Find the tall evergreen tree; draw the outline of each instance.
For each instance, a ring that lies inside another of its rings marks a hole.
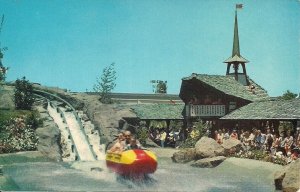
[[[111,91],[115,88],[116,84],[115,82],[116,80],[116,72],[114,66],[116,64],[112,63],[107,67],[104,68],[102,74],[100,78],[97,78],[97,81],[95,85],[94,86],[94,91],[99,93],[101,97],[100,100],[103,103],[107,104],[112,103],[112,100],[110,95]]]

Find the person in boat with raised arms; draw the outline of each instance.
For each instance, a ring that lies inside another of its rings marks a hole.
[[[106,152],[113,153],[122,153],[124,151],[124,147],[125,147],[123,143],[125,139],[124,136],[124,134],[123,133],[119,133],[118,135],[117,142]]]
[[[123,149],[129,145],[130,145],[131,141],[131,140],[133,137],[130,131],[128,131],[128,130],[124,132],[124,138],[126,138],[122,141]],[[140,142],[136,139],[136,141],[137,145],[141,146]]]
[[[129,143],[124,149],[126,152],[126,150],[141,149],[145,149],[139,144],[137,144],[137,141],[135,137],[132,137],[130,141],[130,145]]]

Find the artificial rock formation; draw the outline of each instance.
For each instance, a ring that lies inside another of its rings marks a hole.
[[[199,159],[203,158],[207,158],[211,157],[220,156],[224,155],[224,148],[215,141],[214,139],[203,136],[196,144],[195,147],[196,154]]]
[[[300,188],[300,159],[298,159],[298,160],[286,166],[281,170],[275,173],[274,177],[275,185],[276,189],[281,190],[284,192],[295,192],[299,190]]]
[[[227,157],[221,156],[215,156],[217,157],[207,158],[201,159],[196,161],[191,164],[191,166],[195,167],[206,168],[213,168],[217,166],[223,162],[226,158]]]
[[[172,158],[173,162],[180,163],[188,163],[188,162],[196,160],[196,152],[194,148],[190,148],[188,149],[183,149],[177,152],[175,152],[171,158]]]
[[[228,156],[240,151],[242,144],[240,140],[232,138],[228,138],[230,139],[223,140],[223,142],[221,146],[224,148],[224,155],[227,156]]]

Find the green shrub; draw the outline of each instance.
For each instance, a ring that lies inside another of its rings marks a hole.
[[[186,140],[180,144],[180,148],[187,148],[194,147],[197,141],[203,136],[204,136],[205,132],[205,124],[200,120],[194,123],[194,127],[193,129],[194,133],[193,134],[189,133]]]
[[[25,77],[24,76],[21,80],[17,79],[15,84],[15,88],[14,99],[16,109],[29,110],[31,110],[32,106],[34,102],[33,91],[33,87]]]

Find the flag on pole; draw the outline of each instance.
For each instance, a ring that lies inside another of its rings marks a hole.
[[[243,4],[236,4],[236,9],[242,9],[243,8]]]

